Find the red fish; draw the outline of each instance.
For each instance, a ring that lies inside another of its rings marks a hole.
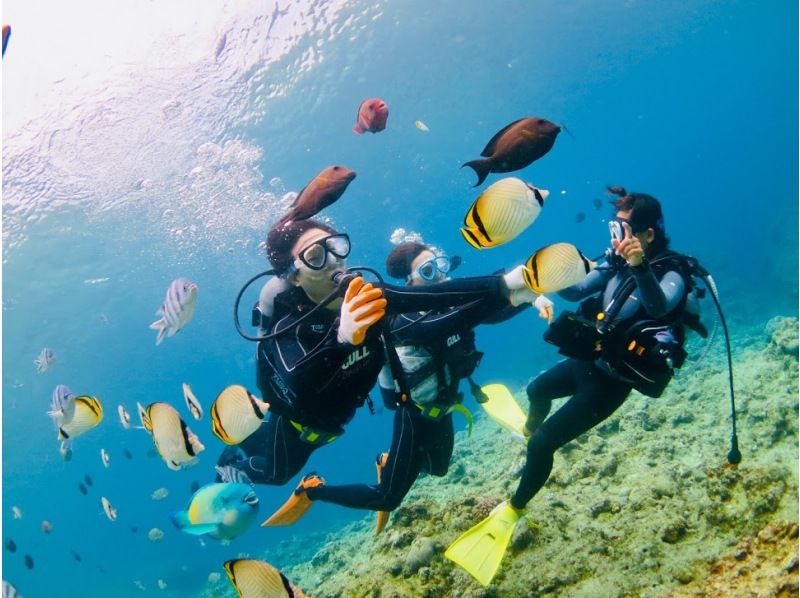
[[[338,200],[355,177],[357,173],[345,167],[336,165],[325,168],[303,188],[295,200],[290,211],[281,218],[281,222],[286,222],[311,218]]]
[[[11,32],[11,28],[10,25],[2,25],[2,55],[4,56],[7,47]]]
[[[357,115],[357,121],[352,130],[358,134],[362,134],[365,132],[377,133],[385,129],[388,116],[388,106],[381,98],[371,98],[363,101],[360,106]]]

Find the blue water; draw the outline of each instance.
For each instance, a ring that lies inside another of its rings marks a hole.
[[[515,265],[547,242],[571,241],[592,257],[606,249],[608,210],[592,206],[611,183],[660,197],[674,248],[697,256],[715,276],[734,338],[742,338],[774,315],[798,315],[797,7],[791,2],[582,0],[567,2],[327,2],[119,3],[117,14],[102,4],[6,1],[3,17],[14,28],[3,66],[3,539],[14,538],[18,552],[3,551],[3,575],[25,596],[141,596],[134,581],[163,596],[195,596],[223,561],[244,552],[256,557],[292,535],[332,531],[365,514],[317,504],[298,526],[285,530],[255,528],[227,547],[180,534],[169,523],[167,512],[184,507],[192,480],[209,481],[220,444],[210,432],[208,419],[194,423],[182,407],[181,382],[188,382],[206,407],[223,386],[239,382],[255,390],[253,345],[237,336],[230,321],[233,298],[244,280],[267,266],[258,242],[287,204],[283,194],[301,189],[322,167],[339,162],[359,172],[345,196],[325,214],[354,240],[350,263],[382,267],[392,231],[401,226],[464,258],[463,275],[480,274]],[[466,246],[457,229],[475,196],[473,172],[458,166],[477,155],[496,130],[522,116],[541,116],[568,126],[551,152],[519,175],[552,193],[539,220],[519,238],[501,248],[478,252]],[[159,400],[174,403],[208,447],[196,468],[176,473],[146,454],[153,444],[141,430],[124,431],[117,422],[116,406]],[[518,387],[557,359],[542,341],[543,322],[528,314],[513,323],[479,330],[479,347],[487,352],[478,377]],[[361,412],[337,443],[315,454],[308,465],[332,482],[372,481],[374,455],[388,445],[391,416]],[[64,463],[46,412],[56,383],[99,397],[107,413],[101,426],[75,441],[73,461]],[[200,285],[197,313],[185,330],[156,348],[149,325],[170,281],[183,275]],[[390,107],[388,127],[381,134],[357,136],[350,131],[361,99],[383,97]],[[263,518],[283,501],[292,485],[258,489]],[[58,355],[51,371],[38,375],[32,362],[44,345]],[[107,496],[120,514],[113,524],[103,515],[99,496]],[[166,531],[162,543],[148,542],[147,531],[155,526]],[[95,480],[86,497],[77,488],[85,473]],[[162,485],[171,492],[165,501],[151,501],[150,494]],[[111,468],[103,470],[98,453],[102,446],[111,454]],[[39,530],[43,518],[55,526],[49,537]],[[419,118],[431,128],[424,134],[412,125]],[[20,506],[24,518],[12,520],[11,506]],[[24,553],[36,561],[32,571],[23,566]]]

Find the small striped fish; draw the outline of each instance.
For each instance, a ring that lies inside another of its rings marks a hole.
[[[55,360],[55,354],[50,348],[46,347],[41,350],[41,352],[34,361],[37,369],[37,373],[43,373],[49,370]]]
[[[158,331],[156,345],[160,344],[166,335],[170,337],[187,325],[194,315],[198,288],[196,284],[185,278],[178,278],[170,284],[163,304],[156,313],[161,318],[151,324],[150,328]]]

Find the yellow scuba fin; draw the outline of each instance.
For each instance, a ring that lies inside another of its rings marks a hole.
[[[466,418],[468,426],[468,437],[470,437],[472,432],[473,424],[473,419],[472,415],[467,408],[460,404],[456,404],[452,406],[452,410],[460,413]]]
[[[488,398],[488,400],[480,404],[489,416],[502,427],[517,435],[524,440],[524,426],[526,422],[526,415],[507,388],[507,387],[501,384],[490,384],[482,387],[482,390]]]
[[[520,518],[521,514],[506,502],[502,502],[492,511],[488,517],[458,537],[448,548],[444,556],[453,561],[465,570],[484,586],[488,586],[496,573],[504,556],[516,525]]]

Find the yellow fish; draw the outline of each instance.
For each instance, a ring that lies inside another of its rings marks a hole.
[[[223,565],[231,584],[236,590],[239,598],[308,598],[296,587],[277,569],[265,561],[250,559],[235,559],[227,561]]]
[[[240,385],[231,385],[222,390],[211,405],[212,431],[218,438],[227,444],[232,445],[240,443],[258,429],[270,406],[251,394],[247,389]]]
[[[197,455],[206,448],[186,425],[177,412],[171,405],[161,402],[151,403],[146,409],[137,402],[137,407],[143,426],[151,435],[157,450],[169,469],[179,470],[186,466],[194,465],[197,461]]]
[[[72,402],[72,406],[66,406],[60,411],[49,412],[57,426],[58,433],[57,438],[62,441],[72,439],[97,426],[103,420],[103,409],[97,398],[87,395],[69,397],[67,400]]]
[[[528,260],[523,271],[523,277],[527,286],[533,291],[540,294],[556,292],[579,283],[598,265],[584,256],[574,245],[567,243],[556,243],[544,247],[535,252]]]
[[[469,210],[464,220],[465,225],[460,231],[468,243],[475,248],[479,249],[499,246],[515,238],[536,220],[543,206],[545,200],[549,195],[549,191],[538,188],[515,177],[507,177],[496,182],[487,188],[475,201]]]
[[[416,120],[414,123],[415,127],[419,130],[423,132],[429,132],[430,130],[428,126],[420,120]]]

